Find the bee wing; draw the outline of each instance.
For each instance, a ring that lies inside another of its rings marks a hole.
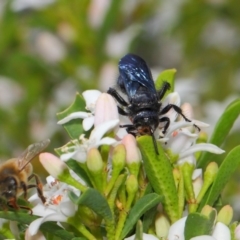
[[[34,143],[28,146],[27,148],[18,159],[18,167],[19,171],[22,171],[29,162],[36,156],[40,153],[49,145],[50,141],[51,140],[47,139],[40,142]]]

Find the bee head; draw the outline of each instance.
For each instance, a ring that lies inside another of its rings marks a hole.
[[[16,197],[17,191],[17,183],[16,179],[13,176],[9,176],[7,177],[1,181],[0,182],[0,192],[1,196],[7,199],[9,199],[13,197]]]

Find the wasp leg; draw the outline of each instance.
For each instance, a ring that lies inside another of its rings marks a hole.
[[[160,90],[156,92],[158,93],[158,99],[161,100],[164,96],[167,91],[168,90],[172,87],[171,86],[168,82],[163,82],[163,84]]]
[[[118,106],[117,105],[118,111],[118,113],[124,116],[128,116],[129,114],[123,110],[123,109]]]
[[[167,117],[163,117],[159,119],[159,122],[166,122],[165,127],[164,125],[163,129],[162,133],[165,134],[170,124],[170,119]]]
[[[189,122],[193,122],[185,116],[182,112],[181,108],[173,104],[170,104],[168,105],[161,110],[160,114],[165,114],[172,108],[180,115],[185,119],[185,121]],[[202,131],[201,130],[196,124],[193,124],[194,127],[198,129],[198,131]]]
[[[120,125],[121,128],[126,128],[127,133],[132,134],[135,138],[136,136],[137,135],[135,126],[131,124],[126,124],[124,125]]]
[[[112,88],[108,88],[110,89],[106,92],[109,94],[114,97],[117,101],[117,102],[126,107],[130,104],[126,102],[120,95],[116,90],[117,89]]]
[[[42,201],[44,204],[46,201],[46,200],[44,196],[43,197],[43,192],[42,185],[39,179],[39,177],[35,174],[33,174],[29,176],[28,179],[28,180],[32,180],[30,179],[35,178],[36,184],[33,184],[27,185],[27,189],[32,188],[36,188],[37,190],[38,196]]]

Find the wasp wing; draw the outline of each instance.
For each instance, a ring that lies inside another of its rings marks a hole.
[[[28,146],[27,148],[18,159],[18,167],[19,171],[22,171],[31,160],[40,153],[49,145],[50,141],[51,140],[47,139],[40,142],[34,143]]]
[[[120,75],[118,79],[118,84],[123,91],[125,90],[128,96],[133,97],[131,96],[135,95],[139,88],[143,87],[147,88],[150,92],[155,93],[156,93],[156,89],[155,88],[154,83],[151,72],[146,63],[142,58],[136,55],[132,54],[128,54],[122,58],[119,62],[119,69]]]

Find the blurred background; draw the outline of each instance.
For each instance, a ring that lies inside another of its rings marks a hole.
[[[232,0],[209,0],[201,1],[181,0],[161,1],[151,0],[147,1],[141,0],[42,0],[0,0],[0,158],[4,160],[19,155],[30,143],[48,138],[52,141],[48,151],[67,143],[68,137],[63,128],[57,125],[56,113],[65,109],[74,99],[75,93],[97,88],[104,91],[116,83],[118,72],[117,64],[120,58],[129,52],[140,55],[147,61],[155,77],[164,69],[173,68],[177,69],[175,90],[179,92],[183,102],[190,102],[194,108],[195,118],[210,124],[208,131],[209,136],[216,122],[228,104],[240,95],[240,5]],[[234,175],[229,188],[225,189],[226,202],[234,202],[235,211],[240,213],[240,176],[239,172]],[[240,144],[240,121],[238,121],[227,138],[223,147],[227,152],[235,146]]]

